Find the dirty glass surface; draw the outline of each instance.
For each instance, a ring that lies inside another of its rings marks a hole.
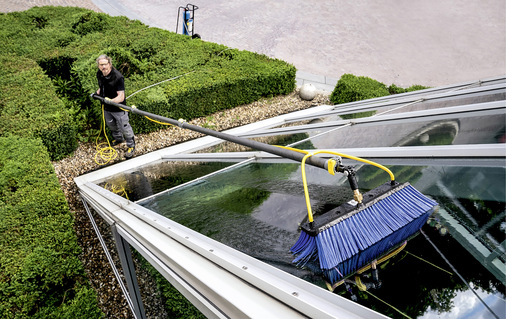
[[[381,162],[392,170],[400,182],[408,181],[416,188],[439,203],[442,209],[422,228],[423,233],[410,240],[404,250],[378,267],[382,288],[361,292],[353,286],[351,295],[343,284],[335,292],[350,298],[357,298],[358,302],[392,317],[404,317],[387,305],[388,303],[413,318],[466,317],[472,313],[481,313],[486,319],[489,313],[479,297],[500,314],[505,305],[503,274],[486,260],[495,251],[500,251],[505,239],[505,168],[495,161],[475,161],[469,166],[456,165],[450,162],[446,166],[426,160],[414,162],[385,159]],[[143,200],[139,198],[138,204],[247,254],[322,287],[327,288],[321,278],[310,269],[301,269],[292,264],[293,257],[289,250],[299,236],[298,225],[307,214],[303,193],[300,164],[294,163],[275,164],[256,161],[186,184],[182,187],[167,191],[163,189],[222,168],[227,165],[218,162],[185,164],[186,169],[181,169],[181,163],[168,162],[168,166],[176,164],[177,169],[169,171],[170,179],[160,175],[152,179],[149,174],[139,179],[139,171],[130,186],[143,179],[141,190],[152,184],[151,188],[162,193]],[[311,204],[316,216],[353,198],[345,177],[328,175],[324,170],[308,166],[307,171]],[[357,172],[360,189],[365,192],[388,180],[388,175],[375,167],[358,165]],[[131,192],[130,197],[139,196]]]

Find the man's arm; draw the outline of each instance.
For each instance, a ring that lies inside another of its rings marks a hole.
[[[116,97],[112,99],[110,99],[114,102],[119,104],[120,103],[124,101],[125,99],[125,91],[117,91],[117,95]]]

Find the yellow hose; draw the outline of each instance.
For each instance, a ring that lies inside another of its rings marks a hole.
[[[107,143],[98,143],[98,140],[101,134],[102,128],[97,137],[95,142],[97,151],[94,158],[96,164],[100,165],[104,165],[108,163],[116,158],[118,154],[116,150],[111,146],[105,130],[106,122],[105,124],[104,105],[102,104],[102,125],[103,130]]]
[[[118,154],[116,150],[111,146],[106,133],[105,128],[105,123],[104,106],[102,103],[102,125],[105,138],[107,142],[99,143],[98,144],[98,140],[102,132],[102,127],[100,132],[95,141],[96,145],[96,149],[97,151],[94,159],[96,164],[100,165],[106,165],[111,161],[117,158]],[[145,116],[145,118],[155,123],[163,125],[171,125],[173,124],[158,121]],[[129,112],[127,109],[119,108],[124,111]],[[132,104],[132,108],[136,108],[136,106]]]
[[[355,281],[356,285],[360,291],[366,291],[367,289],[367,288],[361,281],[360,276],[355,276]]]
[[[395,256],[405,248],[407,244],[407,241],[404,241],[399,247],[377,260],[376,264],[378,265],[382,263]],[[368,270],[372,267],[372,264],[368,264],[370,265],[367,265],[357,271],[358,274],[361,274]]]
[[[313,222],[313,217],[309,196],[307,182],[305,171],[305,160],[314,154],[308,152],[303,158],[302,160],[302,164],[301,168],[303,184],[304,191],[306,204],[308,213],[308,222],[311,223]]]
[[[406,241],[397,248],[381,258],[376,260],[376,264],[378,265],[382,263],[395,256],[405,248],[407,244],[407,241]],[[341,281],[337,282],[333,285],[331,285],[327,282],[326,282],[328,290],[333,292],[339,285],[343,284],[345,280],[343,278]],[[372,263],[371,263],[356,271],[357,274],[361,274],[368,270],[372,268]]]
[[[147,116],[145,116],[145,118],[153,122],[158,124],[165,125],[169,126],[173,124],[158,121],[150,118]]]
[[[365,159],[351,155],[346,154],[337,152],[325,151],[319,151],[315,153],[312,154],[325,153],[343,157],[362,162],[375,166],[387,172],[390,176],[391,180],[395,180],[394,174],[386,167],[378,163]],[[278,147],[298,152],[306,154],[310,153],[307,151],[298,149],[284,146],[279,146],[275,145]],[[330,166],[329,169],[330,171]]]
[[[128,201],[129,199],[127,191],[123,185],[118,186],[113,184],[108,184],[107,182],[104,186],[104,189],[106,189],[122,197],[125,197]]]
[[[312,223],[314,220],[310,202],[308,190],[307,181],[305,170],[305,163],[308,158],[314,155],[323,153],[328,154],[339,156],[366,163],[375,166],[384,170],[389,174],[392,181],[396,180],[395,179],[394,175],[389,169],[382,165],[371,161],[350,155],[342,153],[330,151],[322,151],[310,152],[303,150],[298,149],[284,146],[276,146],[278,147],[306,154],[303,158],[301,164],[301,168],[302,176],[305,198],[308,214],[308,222]],[[334,175],[336,161],[331,159],[327,162],[328,164],[328,170],[331,175]]]

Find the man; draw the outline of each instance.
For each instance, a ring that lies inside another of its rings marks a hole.
[[[124,78],[122,74],[112,66],[111,58],[106,55],[101,55],[96,60],[98,68],[97,74],[98,86],[97,94],[116,103],[126,105]],[[111,144],[115,146],[125,141],[128,149],[124,156],[127,158],[133,157],[135,149],[135,137],[131,126],[129,123],[129,116],[127,112],[113,105],[104,104],[104,114],[105,120],[111,132],[114,139]]]

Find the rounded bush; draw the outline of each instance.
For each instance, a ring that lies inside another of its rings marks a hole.
[[[330,101],[335,104],[339,104],[374,98],[389,95],[389,92],[385,84],[370,78],[362,76],[357,76],[350,74],[344,74],[337,83],[333,91],[330,96]]]

